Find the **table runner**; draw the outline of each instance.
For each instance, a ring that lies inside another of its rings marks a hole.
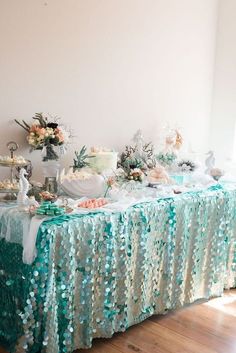
[[[94,337],[109,337],[115,332],[122,331],[154,314],[163,313],[193,302],[198,299],[221,295],[224,288],[236,287],[236,189],[216,186],[202,192],[183,194],[178,197],[154,201],[129,208],[126,212],[65,216],[45,222],[41,225],[37,239],[37,248],[38,256],[31,267],[22,263],[22,249],[20,244],[11,244],[2,239],[0,244],[0,340],[8,345],[12,350],[35,352],[39,350],[49,353],[71,352],[77,348],[90,347]]]

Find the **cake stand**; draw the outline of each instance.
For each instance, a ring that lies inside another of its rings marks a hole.
[[[26,167],[30,165],[32,163],[28,160],[25,160],[25,162],[17,162],[17,160],[14,160],[14,153],[19,147],[19,146],[16,142],[12,141],[11,141],[7,143],[7,147],[10,152],[10,159],[12,160],[4,161],[0,161],[0,167],[5,167],[10,168],[10,181],[13,185],[14,179],[14,170],[17,168]],[[5,194],[4,200],[10,200],[8,201],[16,200],[17,198],[18,189],[0,189],[0,193]]]

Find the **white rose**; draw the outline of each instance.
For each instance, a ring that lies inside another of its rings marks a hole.
[[[52,128],[47,128],[46,130],[49,135],[52,135],[54,132]]]

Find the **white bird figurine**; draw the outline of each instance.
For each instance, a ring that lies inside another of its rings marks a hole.
[[[214,168],[215,162],[214,152],[213,151],[209,151],[207,154],[208,156],[205,161],[206,168],[205,173],[206,174],[208,174],[208,176],[213,168]]]
[[[17,198],[17,203],[19,207],[24,207],[29,205],[29,199],[27,195],[27,194],[29,190],[29,183],[25,176],[28,175],[27,171],[23,168],[21,168],[19,175],[19,192]]]

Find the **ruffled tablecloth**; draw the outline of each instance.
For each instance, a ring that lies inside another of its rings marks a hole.
[[[38,350],[49,353],[71,352],[75,349],[91,346],[92,339],[96,337],[110,337],[114,332],[122,331],[156,313],[164,313],[169,310],[191,303],[198,299],[221,295],[224,288],[236,287],[236,187],[216,185],[204,191],[185,193],[176,197],[162,198],[130,207],[121,212],[106,212],[63,216],[46,221],[40,226],[37,238],[37,257],[31,266],[22,263],[22,243],[13,240],[20,239],[19,234],[23,229],[21,222],[14,217],[16,210],[8,211],[12,223],[7,234],[12,243],[3,238],[0,242],[0,340],[5,342],[12,350],[36,352]],[[1,234],[5,234],[7,220],[0,217]],[[9,234],[16,231],[17,235]]]
[[[74,199],[67,199],[68,205],[74,209],[72,214],[108,213],[124,212],[129,208],[133,206],[154,201],[161,200],[168,198],[174,198],[179,197],[179,194],[174,193],[174,188],[177,188],[181,193],[188,194],[199,192],[208,192],[216,187],[216,188],[223,187],[218,185],[213,181],[209,186],[201,184],[187,187],[183,186],[162,185],[158,185],[157,188],[143,187],[130,191],[127,195],[127,191],[121,190],[117,193],[113,194],[113,200],[106,205],[97,209],[86,209],[78,208],[77,206],[84,198],[76,200]],[[36,244],[36,240],[40,225],[46,220],[50,219],[53,217],[41,216],[32,216],[28,213],[18,209],[17,205],[14,203],[0,203],[0,238],[4,239],[8,242],[20,244],[23,246],[23,262],[29,265],[33,263],[37,254]],[[228,190],[236,188],[236,184],[229,182],[225,188]],[[63,198],[60,198],[56,203],[58,206],[63,205]]]

